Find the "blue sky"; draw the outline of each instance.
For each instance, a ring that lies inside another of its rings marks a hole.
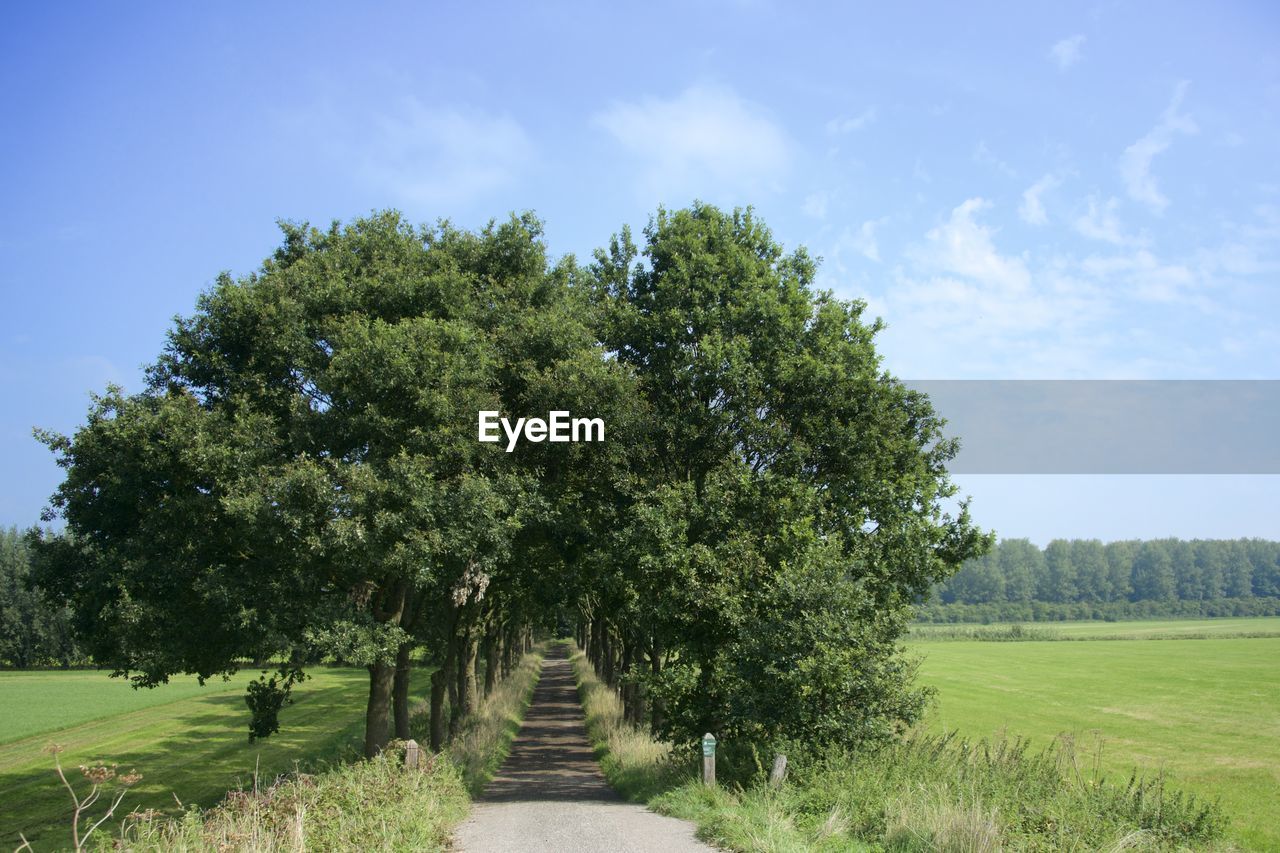
[[[1266,3],[933,4],[928,10],[897,4],[788,4],[764,2],[621,4],[262,4],[203,9],[137,4],[5,7],[0,43],[4,129],[0,137],[0,400],[0,524],[30,525],[60,477],[50,455],[29,436],[32,425],[70,431],[84,417],[89,393],[112,381],[137,390],[142,366],[160,352],[172,315],[188,312],[219,271],[250,272],[277,243],[276,218],[325,223],[392,206],[423,222],[445,217],[472,227],[512,210],[535,209],[546,221],[551,250],[585,256],[625,222],[640,228],[658,204],[753,204],[783,242],[823,256],[822,286],[865,299],[890,325],[880,341],[890,369],[906,378],[1280,378],[1280,51],[1280,13]],[[1009,536],[1280,536],[1277,477],[964,477],[979,520]]]

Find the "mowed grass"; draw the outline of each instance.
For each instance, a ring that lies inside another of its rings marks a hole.
[[[1040,745],[1064,733],[1073,737],[1085,768],[1100,745],[1102,767],[1111,774],[1127,776],[1135,766],[1150,772],[1166,769],[1177,787],[1221,801],[1232,820],[1232,837],[1248,849],[1280,850],[1280,661],[1280,638],[1230,638],[1140,642],[915,642],[909,647],[923,658],[919,679],[938,689],[938,701],[924,724],[932,731],[956,730],[970,738],[1025,735]],[[1114,632],[1119,623],[1104,623]]]
[[[38,734],[196,696],[209,696],[223,692],[244,693],[247,676],[224,682],[219,678],[211,679],[202,687],[194,676],[174,678],[170,684],[153,689],[133,689],[127,679],[111,678],[104,670],[74,670],[70,671],[24,671],[0,672],[0,745]]]
[[[315,668],[310,679],[292,690],[296,701],[281,712],[281,732],[251,745],[247,739],[248,710],[244,702],[244,686],[258,671],[246,671],[228,683],[213,680],[205,689],[186,679],[149,691],[135,691],[102,673],[74,672],[0,673],[0,693],[4,698],[0,751],[0,845],[17,846],[21,832],[41,850],[69,846],[69,797],[54,773],[52,759],[42,748],[51,741],[66,748],[60,757],[69,779],[83,790],[86,783],[75,768],[91,762],[118,762],[122,773],[135,768],[144,778],[128,794],[116,817],[136,807],[179,811],[177,802],[207,806],[218,802],[228,789],[252,786],[256,768],[268,783],[275,775],[337,755],[359,744],[369,676],[363,669]],[[413,695],[423,696],[430,673],[417,670]]]
[[[1237,618],[1180,619],[1168,620],[1106,622],[1102,621],[1091,621],[1048,623],[1034,623],[1038,626],[1049,628],[1061,635],[1071,637],[1122,636],[1137,639],[1156,637],[1176,637],[1182,635],[1202,635],[1210,637],[1223,637],[1267,633],[1280,633],[1280,617],[1242,617]]]
[[[997,623],[989,624],[969,623],[935,624],[930,623],[914,624],[910,627],[910,638],[921,641],[935,639],[945,640],[999,637],[1004,640],[1009,630],[1016,627],[1025,632],[1027,640],[1156,639],[1280,636],[1280,617],[1243,617],[1239,618],[1221,618],[1107,622],[1102,621]]]

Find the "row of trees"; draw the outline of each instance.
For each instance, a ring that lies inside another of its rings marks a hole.
[[[0,666],[18,668],[49,666],[65,667],[87,663],[72,636],[70,612],[66,607],[50,607],[31,582],[29,553],[25,539],[16,528],[0,529]]]
[[[64,519],[65,534],[33,533],[36,578],[54,604],[72,607],[75,627],[95,660],[147,687],[182,671],[211,676],[272,655],[336,654],[368,665],[367,754],[408,733],[409,673],[415,648],[437,665],[431,692],[433,746],[478,702],[480,672],[492,680],[509,668],[537,626],[573,625],[603,675],[623,692],[631,718],[685,744],[709,730],[750,742],[850,742],[885,736],[917,713],[922,699],[896,646],[915,599],[990,542],[967,518],[941,509],[953,492],[944,468],[954,452],[928,402],[883,371],[861,305],[813,291],[815,262],[802,251],[786,255],[751,213],[697,206],[655,216],[639,249],[625,230],[588,265],[548,259],[540,223],[529,214],[470,233],[445,224],[417,229],[391,211],[326,230],[285,224],[283,244],[253,276],[221,276],[190,317],[179,319],[139,394],[108,389],[74,435],[41,434],[67,472],[45,520]],[[604,443],[522,443],[513,451],[476,440],[481,409],[521,418],[561,410],[605,420]]]
[[[916,605],[916,621],[930,623],[1055,622],[1078,620],[1112,621],[1179,618],[1267,617],[1280,615],[1280,597],[1247,597],[1198,600],[1161,600],[1053,603],[1039,601],[1021,602],[1000,601],[985,603],[941,603],[936,599]]]
[[[1184,541],[1173,538],[1143,541],[1054,540],[1042,550],[1026,539],[1005,539],[989,552],[966,561],[955,575],[937,585],[933,593],[941,603],[983,604],[1005,602],[1086,603],[1160,601],[1203,601],[1280,596],[1280,543],[1258,539]]]

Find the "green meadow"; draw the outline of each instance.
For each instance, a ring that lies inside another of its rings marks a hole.
[[[1280,638],[1242,635],[1280,631],[1280,618],[1126,623],[1073,623],[1044,626],[1079,639],[1128,634],[1135,639],[1110,642],[929,641],[929,625],[914,629],[910,649],[921,657],[920,680],[938,689],[937,700],[925,723],[931,731],[955,730],[970,738],[1024,736],[1043,746],[1063,735],[1073,740],[1082,768],[1091,768],[1097,759],[1108,774],[1128,776],[1136,767],[1148,773],[1167,771],[1176,786],[1209,798],[1218,798],[1232,819],[1232,837],[1247,849],[1280,850],[1280,823],[1275,818],[1280,800]],[[1142,638],[1167,637],[1180,631],[1203,638],[1148,641]]]
[[[1280,617],[1242,617],[1127,621],[1087,621],[985,624],[969,623],[939,624],[913,624],[910,630],[910,640],[1016,639],[1011,634],[1016,631],[1026,640],[1127,640],[1189,639],[1237,637],[1280,637]]]
[[[136,690],[100,671],[0,672],[0,817],[0,845],[17,846],[20,832],[40,849],[69,846],[69,797],[59,782],[44,746],[53,741],[65,747],[60,758],[70,780],[82,789],[87,784],[75,768],[91,762],[119,763],[121,772],[136,769],[144,777],[128,794],[116,817],[138,807],[178,811],[178,802],[206,806],[217,802],[229,789],[253,785],[255,772],[268,782],[277,774],[342,754],[360,741],[369,676],[363,669],[315,668],[311,679],[294,688],[295,702],[281,711],[281,732],[251,745],[247,739],[248,711],[244,702],[244,686],[258,671],[247,671],[227,682],[215,680],[202,687],[189,677],[152,690]],[[426,675],[420,673],[415,695],[425,693]]]

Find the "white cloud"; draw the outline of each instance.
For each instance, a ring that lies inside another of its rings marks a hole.
[[[1065,71],[1077,63],[1081,57],[1081,49],[1087,38],[1081,34],[1077,34],[1058,41],[1049,49],[1049,56],[1057,65],[1060,71]]]
[[[839,248],[850,248],[866,259],[877,263],[882,262],[876,233],[877,229],[887,222],[887,218],[872,220],[867,220],[855,229],[848,229],[842,234],[839,244]]]
[[[1077,218],[1074,223],[1075,230],[1084,237],[1117,245],[1126,245],[1140,241],[1125,234],[1117,213],[1120,200],[1112,196],[1104,203],[1100,203],[1096,197],[1092,196],[1088,199],[1088,210]]]
[[[1024,191],[1019,209],[1019,216],[1023,221],[1033,225],[1043,225],[1047,223],[1048,219],[1041,197],[1045,193],[1050,191],[1060,186],[1062,181],[1052,174],[1047,173]]]
[[[873,123],[877,118],[877,110],[876,106],[871,106],[856,116],[833,119],[827,123],[826,129],[829,134],[836,135],[846,134],[861,130]]]
[[[832,253],[836,274],[845,276],[843,289],[856,280],[872,311],[889,324],[880,342],[887,366],[898,375],[934,378],[1168,378],[1215,374],[1225,357],[1247,376],[1273,365],[1279,333],[1258,331],[1257,317],[1273,314],[1274,290],[1268,286],[1280,266],[1275,235],[1280,232],[1280,212],[1264,207],[1247,223],[1226,223],[1222,242],[1209,248],[1193,244],[1164,251],[1144,235],[1132,236],[1118,219],[1119,198],[1089,198],[1089,211],[1071,224],[1098,241],[1092,253],[1074,253],[1061,243],[1016,253],[1009,250],[994,222],[999,211],[983,198],[972,198],[956,206],[900,256],[877,245],[874,254],[885,266],[870,276],[842,268],[838,251]],[[863,229],[851,225],[836,246],[852,256]],[[869,236],[879,238],[886,229],[872,225]]]
[[[1170,201],[1163,195],[1151,173],[1152,162],[1155,157],[1170,147],[1176,134],[1195,134],[1199,129],[1191,118],[1178,112],[1186,92],[1188,83],[1184,81],[1178,84],[1171,100],[1162,115],[1160,122],[1145,135],[1127,148],[1121,158],[1120,172],[1130,198],[1143,203],[1156,213],[1162,213]]]
[[[946,220],[926,233],[923,242],[907,252],[904,264],[894,268],[892,283],[873,300],[889,324],[884,348],[894,370],[904,376],[1026,376],[1039,378],[1089,375],[1099,362],[1099,352],[1111,344],[1099,328],[1109,309],[1108,294],[1065,262],[1049,261],[1032,268],[1030,255],[1002,253],[997,245],[998,231],[982,220],[992,203],[974,197],[953,208]]]
[[[827,213],[829,200],[826,192],[819,191],[811,194],[806,197],[802,204],[802,212],[809,216],[819,219],[824,219]]]
[[[1203,310],[1211,309],[1211,304],[1195,289],[1200,279],[1185,265],[1164,263],[1147,249],[1139,249],[1129,254],[1107,258],[1093,257],[1085,258],[1079,265],[1084,272],[1097,278],[1109,279],[1124,286],[1131,297],[1145,302],[1166,303],[1186,303]]]
[[[430,108],[410,97],[397,114],[377,116],[359,154],[361,171],[378,186],[415,203],[440,204],[464,202],[493,191],[515,180],[533,159],[533,145],[520,124],[508,116],[446,108]]]
[[[775,189],[790,165],[790,145],[782,129],[767,117],[762,109],[723,87],[697,84],[671,99],[648,97],[635,102],[618,102],[593,117],[593,122],[644,163],[641,180],[645,192],[661,194],[709,192],[711,184],[738,190]]]
[[[1023,258],[1002,256],[994,247],[992,229],[976,221],[976,214],[991,207],[991,202],[981,198],[970,198],[954,209],[947,222],[929,231],[925,251],[917,253],[916,258],[934,271],[979,280],[1004,292],[1013,293],[1025,291],[1030,284],[1030,277]]]
[[[973,158],[975,162],[992,167],[1008,177],[1016,177],[1016,171],[1007,163],[995,155],[988,147],[984,141],[980,141],[974,151]]]

